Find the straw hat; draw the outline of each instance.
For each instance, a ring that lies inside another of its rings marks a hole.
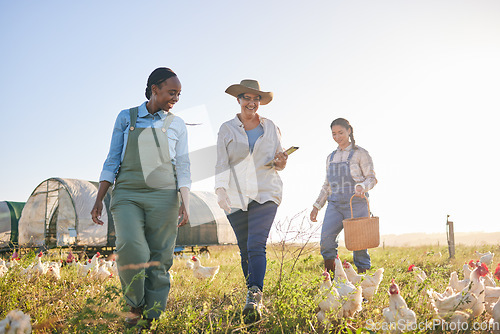
[[[234,84],[228,87],[225,92],[235,97],[238,97],[238,95],[246,93],[256,94],[261,96],[260,104],[265,105],[272,101],[273,97],[273,92],[264,92],[260,90],[260,86],[258,81],[250,79],[245,79],[240,82],[240,84]]]

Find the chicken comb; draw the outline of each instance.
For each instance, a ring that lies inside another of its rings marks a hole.
[[[391,281],[391,284],[389,288],[389,294],[393,295],[395,294],[399,294],[399,289],[396,283],[395,282],[395,281],[394,277]]]
[[[416,266],[413,264],[409,266],[408,271],[410,271],[408,272],[413,271],[413,268]]]
[[[499,279],[500,281],[500,263],[499,263],[496,268],[494,275],[498,281]]]
[[[475,260],[470,260],[468,263],[469,266],[472,267],[477,267],[477,264],[475,263],[479,262],[479,260],[473,261]]]
[[[479,275],[482,277],[486,276],[487,275],[489,271],[488,268],[485,263],[480,263],[482,264],[478,265],[477,270],[479,271]]]

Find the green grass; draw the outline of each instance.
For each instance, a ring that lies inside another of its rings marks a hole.
[[[201,258],[203,266],[221,264],[220,271],[212,282],[195,279],[185,264],[185,260],[175,258],[173,268],[173,281],[166,310],[158,322],[154,324],[160,333],[322,333],[323,329],[316,319],[316,305],[313,300],[317,293],[323,267],[323,263],[318,247],[276,244],[268,246],[268,263],[264,289],[264,309],[261,321],[251,326],[245,325],[241,317],[246,291],[236,246],[210,247],[211,259]],[[54,281],[46,277],[28,280],[18,269],[10,270],[0,281],[0,319],[4,318],[11,309],[19,309],[31,316],[36,333],[136,333],[137,329],[129,329],[124,326],[123,319],[126,309],[118,279],[111,279],[101,283],[78,277],[72,268],[62,267],[60,281]],[[418,322],[432,321],[433,316],[428,299],[422,292],[431,287],[438,292],[445,291],[451,271],[457,271],[462,278],[462,264],[476,258],[474,251],[490,251],[500,254],[499,246],[483,246],[479,248],[458,245],[455,259],[448,259],[447,247],[378,248],[370,251],[373,269],[385,267],[384,278],[373,301],[363,303],[363,310],[350,319],[335,322],[330,329],[332,333],[376,333],[368,330],[370,322],[379,323],[383,321],[382,309],[388,306],[387,290],[392,278],[396,280],[409,307],[416,312]],[[423,285],[418,285],[412,273],[406,271],[410,264],[414,264],[427,272],[428,278]],[[341,247],[340,258],[352,262],[352,253]],[[23,257],[21,264],[25,267],[34,261],[34,254]],[[486,322],[490,317],[484,314],[473,320],[479,323]],[[445,333],[439,329],[418,331],[414,333]],[[466,333],[483,333],[483,331],[470,331]]]

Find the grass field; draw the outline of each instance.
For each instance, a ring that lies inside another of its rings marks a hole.
[[[201,281],[193,277],[192,271],[185,266],[186,259],[175,259],[172,269],[173,281],[166,311],[154,326],[161,333],[321,333],[323,329],[316,319],[316,305],[313,299],[317,293],[323,267],[322,259],[317,245],[298,246],[281,244],[268,245],[268,264],[264,290],[264,308],[262,320],[252,326],[245,326],[240,315],[245,299],[246,291],[236,246],[211,247],[210,259],[201,257],[203,266],[221,265],[220,271],[213,281]],[[29,278],[20,274],[20,269],[11,269],[0,281],[0,319],[4,318],[10,310],[19,309],[31,316],[35,333],[137,333],[137,329],[127,329],[123,323],[126,307],[121,295],[118,279],[112,278],[102,283],[77,276],[72,268],[62,267],[60,280],[55,281],[47,277]],[[499,247],[486,245],[479,247],[458,246],[455,259],[448,259],[447,247],[389,247],[370,250],[374,270],[381,267],[385,268],[384,277],[378,292],[372,301],[363,303],[363,310],[350,319],[335,322],[330,330],[334,333],[379,333],[374,324],[383,322],[382,309],[388,306],[388,289],[391,279],[395,279],[409,308],[416,312],[418,323],[432,322],[433,316],[428,299],[421,292],[430,287],[439,292],[445,291],[451,271],[457,271],[462,279],[462,265],[472,259],[476,260],[475,250],[500,253]],[[406,271],[412,263],[427,272],[428,279],[422,284],[417,284],[413,273]],[[20,259],[24,268],[34,261],[36,255],[32,253]],[[425,328],[414,333],[444,333],[441,327]],[[488,323],[489,316],[484,313],[469,325]],[[340,258],[352,262],[352,253],[341,247]],[[481,329],[465,333],[487,333]],[[493,271],[499,261],[498,257],[494,262]],[[59,253],[55,250],[53,258]]]

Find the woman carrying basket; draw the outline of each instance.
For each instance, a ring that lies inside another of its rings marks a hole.
[[[316,222],[318,212],[328,200],[328,203],[322,227],[320,247],[326,269],[334,273],[338,244],[338,236],[343,228],[343,220],[351,217],[350,198],[355,195],[352,201],[353,213],[353,218],[369,216],[367,203],[368,191],[374,187],[377,182],[371,157],[367,151],[355,144],[352,127],[346,119],[338,118],[331,123],[332,137],[338,145],[337,149],[328,155],[326,162],[326,179],[310,214],[311,221]],[[368,250],[353,251],[353,260],[359,273],[364,273],[372,266]]]

